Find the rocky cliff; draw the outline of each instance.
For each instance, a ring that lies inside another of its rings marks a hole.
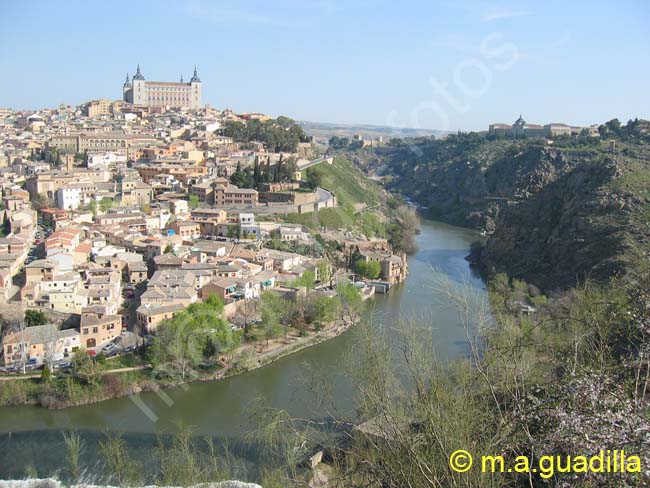
[[[468,134],[441,141],[428,140],[381,149],[360,157],[370,170],[386,176],[389,187],[406,195],[425,208],[433,218],[486,231],[489,236],[477,259],[485,273],[504,272],[550,290],[569,287],[588,276],[599,281],[624,270],[631,251],[646,247],[650,241],[650,144],[647,137],[626,138],[613,147],[610,141],[565,139],[552,144],[542,140],[490,141],[476,134]]]

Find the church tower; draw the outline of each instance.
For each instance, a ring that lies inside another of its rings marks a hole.
[[[201,108],[202,102],[202,84],[200,79],[198,75],[196,66],[195,66],[193,75],[190,81],[191,90],[190,101],[190,108],[196,110]]]
[[[129,103],[132,103],[133,92],[132,90],[133,86],[130,80],[128,72],[126,75],[126,79],[123,85],[123,100]]]
[[[133,104],[140,105],[147,105],[148,101],[147,93],[145,89],[145,79],[141,72],[139,63],[137,67],[136,73],[133,77]]]

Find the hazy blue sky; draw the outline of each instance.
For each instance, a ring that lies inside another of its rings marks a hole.
[[[60,103],[77,104],[93,98],[121,98],[121,87],[127,71],[132,75],[138,62],[146,79],[167,81],[190,76],[195,63],[204,84],[203,100],[216,107],[287,115],[302,120],[450,129],[483,129],[490,121],[512,122],[521,112],[528,122],[598,123],[613,118],[650,117],[650,1],[552,1],[487,3],[470,1],[290,0],[29,1],[0,0],[0,107],[27,108],[54,107]]]

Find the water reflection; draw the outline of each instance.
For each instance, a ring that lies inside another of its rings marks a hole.
[[[157,435],[174,431],[178,422],[194,426],[197,433],[210,436],[239,438],[251,428],[248,413],[253,403],[260,397],[271,406],[285,409],[295,416],[317,418],[323,415],[305,383],[312,373],[326,378],[327,388],[341,413],[353,410],[353,389],[345,369],[345,359],[354,352],[355,334],[353,330],[315,347],[285,357],[262,369],[218,382],[195,383],[188,388],[167,391],[171,406],[154,393],[141,394],[140,398],[155,414],[159,420],[153,422],[128,398],[115,399],[97,404],[57,411],[27,406],[0,408],[0,469],[0,477],[5,478],[13,473],[23,474],[26,466],[44,466],[51,470],[61,466],[63,454],[60,431],[72,428],[83,431],[89,442],[96,442],[96,435],[109,429],[127,432],[129,442],[143,447],[141,457],[149,450]],[[436,291],[434,284],[435,270],[443,273],[452,283],[469,285],[474,290],[484,291],[482,280],[472,272],[464,258],[477,234],[466,230],[432,222],[423,222],[422,231],[418,238],[419,251],[409,258],[409,276],[406,283],[396,287],[386,296],[378,295],[367,313],[376,327],[387,334],[410,323],[427,324],[441,359],[468,353],[465,332],[459,324],[457,313],[448,306]]]

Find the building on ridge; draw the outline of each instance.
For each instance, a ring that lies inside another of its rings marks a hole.
[[[160,107],[187,108],[195,110],[202,108],[202,84],[195,66],[193,75],[188,83],[183,82],[183,76],[179,82],[146,81],[138,65],[135,75],[131,80],[127,72],[126,80],[123,86],[123,100],[128,103],[150,107]]]

